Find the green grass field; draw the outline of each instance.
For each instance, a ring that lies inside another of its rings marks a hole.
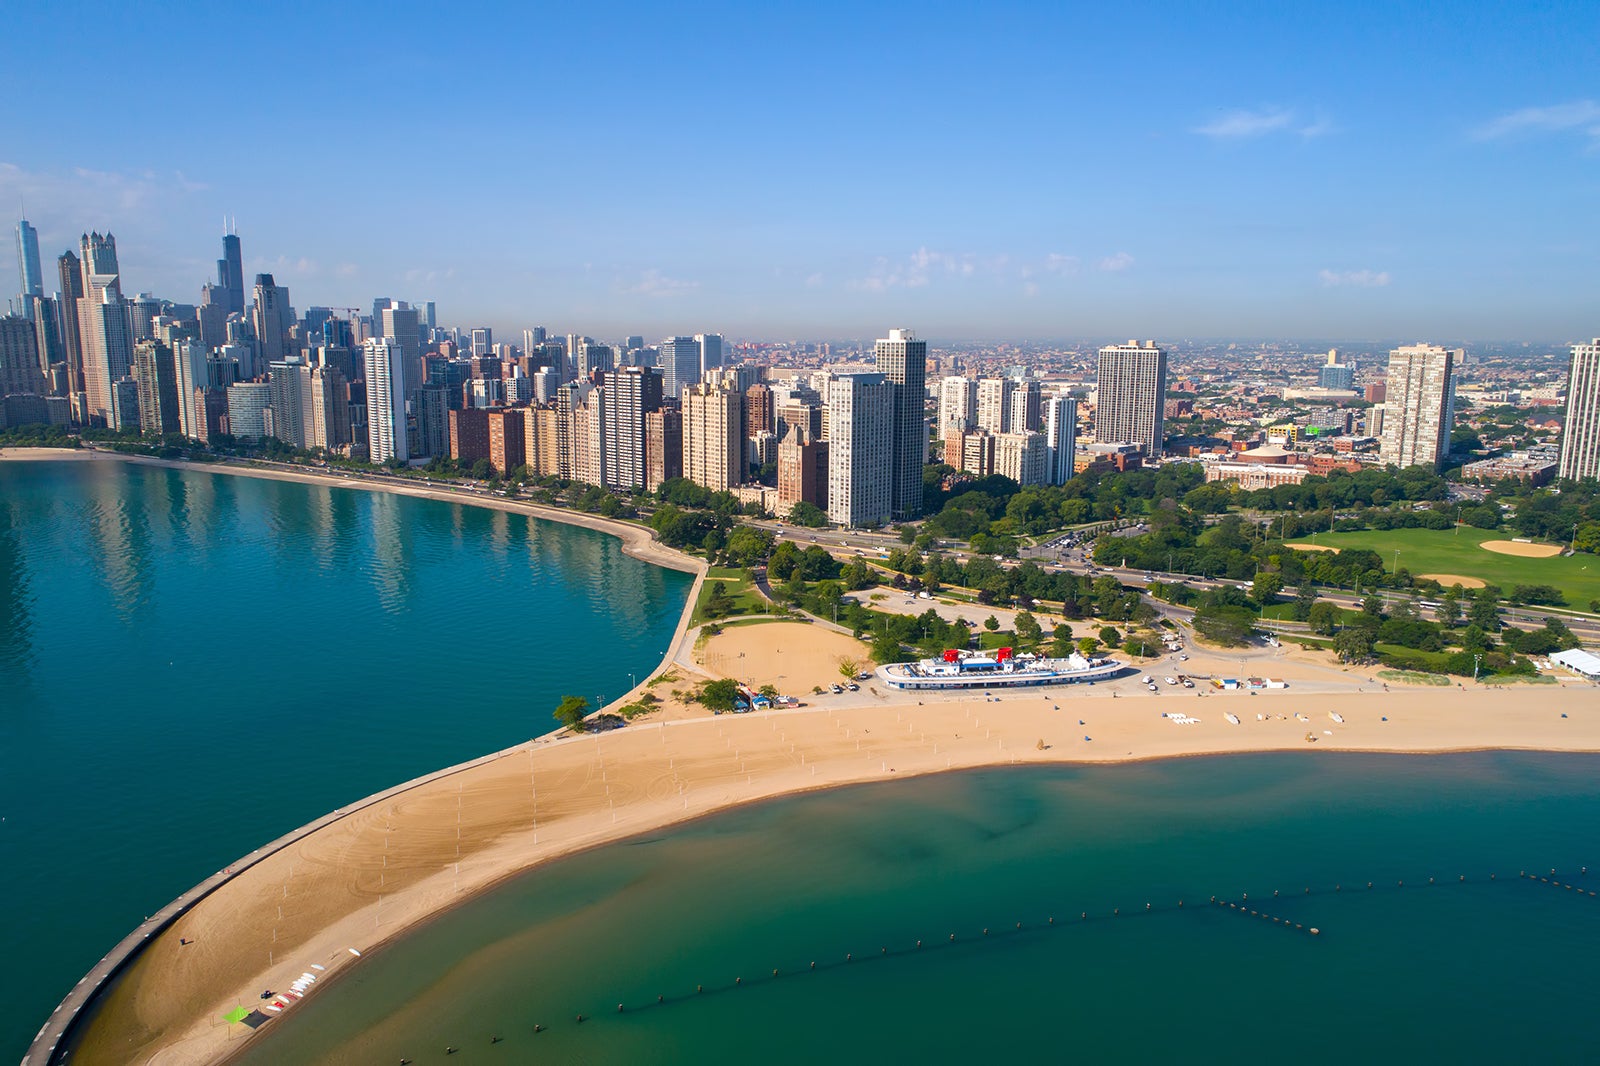
[[[710,598],[713,584],[720,581],[724,586],[724,590],[733,602],[733,608],[724,618],[730,618],[745,614],[765,613],[771,606],[755,587],[748,569],[710,568],[702,586],[691,621],[693,625],[709,621],[705,613],[705,605]]]
[[[1600,599],[1600,557],[1581,553],[1571,557],[1525,558],[1495,553],[1479,547],[1484,540],[1510,540],[1513,534],[1462,527],[1459,531],[1412,529],[1317,534],[1314,544],[1337,548],[1367,548],[1380,553],[1387,570],[1394,570],[1398,548],[1398,564],[1416,576],[1427,574],[1451,574],[1477,578],[1508,591],[1515,585],[1550,585],[1563,591],[1569,607],[1587,611],[1591,600]]]

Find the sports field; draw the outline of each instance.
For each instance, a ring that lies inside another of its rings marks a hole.
[[[1415,575],[1433,574],[1470,576],[1501,587],[1507,593],[1514,585],[1549,585],[1561,589],[1569,607],[1587,611],[1591,600],[1600,599],[1600,557],[1584,553],[1569,557],[1530,558],[1498,553],[1481,547],[1482,542],[1510,540],[1509,533],[1464,528],[1443,531],[1419,529],[1320,534],[1314,538],[1317,547],[1368,548],[1381,554],[1386,569],[1394,570],[1398,548],[1398,564]]]

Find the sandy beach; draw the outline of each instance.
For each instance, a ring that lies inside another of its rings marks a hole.
[[[638,687],[661,695],[668,706],[617,731],[599,735],[552,735],[394,789],[345,809],[278,849],[247,857],[220,885],[156,935],[123,975],[86,1032],[73,1062],[199,1064],[222,1061],[248,1034],[220,1017],[237,1006],[257,1007],[262,989],[284,990],[304,972],[332,981],[386,941],[502,880],[562,855],[763,799],[848,784],[995,765],[1094,762],[1282,750],[1415,753],[1500,749],[1600,752],[1600,705],[1592,685],[1412,687],[1384,683],[1370,668],[1344,668],[1321,654],[1281,648],[1211,651],[1191,647],[1189,662],[1169,656],[1140,665],[1158,684],[1154,694],[1135,675],[1097,685],[940,695],[894,692],[873,679],[854,692],[813,694],[813,687],[841,680],[840,659],[866,661],[865,646],[829,626],[803,621],[740,624],[698,642],[684,621],[656,684]],[[775,685],[805,706],[756,714],[715,716],[668,694],[689,689],[704,672]],[[405,493],[535,513],[529,505],[321,475],[207,466],[202,469]],[[1180,672],[1197,677],[1278,677],[1289,687],[1250,693],[1165,684]]]

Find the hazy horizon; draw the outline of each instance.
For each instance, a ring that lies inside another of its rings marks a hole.
[[[325,9],[293,4],[236,11],[182,4],[157,18],[118,7],[66,17],[46,7],[13,12],[12,98],[31,102],[4,112],[0,180],[9,241],[20,209],[38,229],[47,287],[53,290],[54,258],[90,229],[116,233],[125,289],[193,303],[214,272],[225,215],[237,218],[247,273],[272,272],[296,305],[370,308],[374,297],[437,302],[441,324],[490,326],[512,340],[533,324],[605,337],[718,331],[730,337],[876,336],[901,323],[931,338],[1346,337],[1351,345],[1392,338],[1592,338],[1600,329],[1593,293],[1600,249],[1580,224],[1595,217],[1600,115],[1580,41],[1600,36],[1600,7],[1560,2],[1535,11],[1486,3],[1443,10],[1329,5],[1198,14],[1180,4],[1075,12],[1048,5],[895,8],[824,4],[778,12],[728,5],[669,11],[636,4],[518,12],[362,5],[329,26]],[[18,290],[15,253],[0,259],[5,296]]]

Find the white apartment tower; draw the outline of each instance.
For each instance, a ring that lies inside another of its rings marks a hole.
[[[950,376],[941,379],[939,397],[938,434],[941,438],[953,430],[966,431],[973,427],[976,414],[976,381],[965,377]]]
[[[923,498],[922,472],[927,456],[929,438],[925,413],[927,345],[907,329],[890,329],[889,337],[875,341],[875,356],[878,369],[895,389],[894,410],[890,429],[891,449],[889,466],[891,516],[896,520],[915,518],[921,513]]]
[[[976,427],[993,434],[1006,433],[1010,416],[1011,380],[1003,377],[982,378],[976,385]]]
[[[828,512],[830,521],[851,528],[882,525],[891,519],[893,510],[892,480],[887,475],[894,458],[893,435],[898,387],[879,372],[837,375],[829,382],[827,399],[829,424],[828,463]]]
[[[1042,402],[1042,427],[1047,453],[1046,485],[1063,485],[1074,476],[1077,411],[1077,401],[1068,396],[1052,396]]]
[[[1562,478],[1579,479],[1600,477],[1600,338],[1594,338],[1590,343],[1573,345],[1571,366],[1567,389],[1567,401],[1558,476]]]
[[[1418,344],[1391,350],[1388,367],[1384,423],[1380,454],[1382,463],[1404,468],[1419,464],[1435,468],[1448,452],[1451,428],[1450,415],[1453,404],[1453,371],[1455,352],[1437,346]]]
[[[1167,366],[1166,352],[1152,341],[1126,343],[1100,348],[1098,360],[1098,396],[1095,418],[1095,439],[1097,443],[1131,443],[1139,445],[1146,457],[1159,457],[1162,453]]]
[[[404,349],[396,340],[385,337],[367,339],[363,346],[363,362],[365,379],[370,462],[382,463],[394,458],[405,460],[409,459],[405,404],[406,386],[404,366]]]

